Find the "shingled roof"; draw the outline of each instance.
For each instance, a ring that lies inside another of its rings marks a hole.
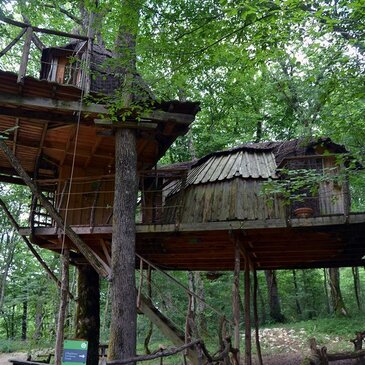
[[[326,137],[321,138],[301,139],[296,139],[288,141],[272,142],[248,143],[226,150],[214,152],[203,157],[196,161],[190,161],[162,167],[163,168],[171,169],[188,170],[185,186],[201,184],[232,179],[238,177],[256,179],[262,179],[275,178],[277,168],[285,158],[296,156],[314,155],[316,146],[322,146],[334,153],[348,153],[344,146],[336,144]],[[173,194],[180,190],[180,186],[178,186],[170,193]]]
[[[234,148],[228,151],[233,151],[237,149],[245,147],[246,148],[259,149],[257,150],[267,149],[271,150],[274,154],[277,165],[279,166],[285,158],[290,157],[299,156],[310,155],[315,153],[314,148],[318,146],[322,146],[329,150],[333,153],[346,153],[348,152],[344,146],[334,143],[331,139],[327,137],[322,137],[316,138],[310,137],[312,138],[302,138],[286,141],[271,142],[271,141],[266,142],[254,143],[248,143]]]

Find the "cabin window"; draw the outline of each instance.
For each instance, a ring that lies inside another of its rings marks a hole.
[[[80,75],[79,70],[79,64],[75,59],[71,59],[69,58],[65,66],[64,71],[63,84],[69,84],[78,86],[79,82]]]
[[[76,58],[70,57],[60,57],[56,58],[53,58],[50,64],[47,80],[55,82],[62,84],[74,85],[79,86],[80,82],[80,70],[79,63]]]

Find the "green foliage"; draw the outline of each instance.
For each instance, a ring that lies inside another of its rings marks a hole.
[[[180,138],[167,153],[163,162],[170,163],[184,161],[245,142],[296,138],[306,136],[327,135],[335,141],[346,145],[359,162],[363,162],[365,133],[364,112],[364,2],[359,0],[310,2],[297,0],[272,1],[153,0],[142,4],[137,42],[137,69],[158,99],[200,100],[202,109],[188,136]],[[54,337],[58,292],[13,232],[2,214],[0,235],[16,246],[6,282],[6,295],[0,320],[0,337],[20,339],[22,303],[28,301],[28,337],[36,334],[35,317],[41,304],[43,319],[40,341]],[[25,15],[35,25],[69,32],[78,30],[85,35],[87,31],[87,10],[94,10],[100,19],[95,30],[107,47],[114,50],[121,19],[128,24],[128,15],[121,12],[123,3],[119,1],[67,1],[20,0],[0,2],[0,12],[19,20]],[[296,270],[296,288],[292,271],[278,272],[279,291],[284,315],[291,321],[317,319],[298,323],[293,326],[305,327],[309,335],[333,334],[351,337],[355,329],[364,330],[365,323],[359,322],[363,315],[344,320],[320,317],[327,315],[327,299],[324,294],[323,270]],[[328,175],[307,171],[282,171],[286,179],[269,181],[264,193],[281,194],[287,202],[303,197],[303,189],[315,195],[319,183],[327,181]],[[186,294],[157,276],[152,301],[180,326],[184,325],[187,302]],[[207,301],[231,318],[231,273],[226,273],[220,279],[212,282],[202,278]],[[26,225],[29,198],[24,189],[14,187],[1,189],[2,194],[14,214]],[[354,170],[350,177],[353,210],[365,210],[364,171]],[[341,285],[346,303],[352,314],[357,315],[351,271],[342,269]],[[17,72],[21,52],[21,42],[0,60],[0,68]],[[262,322],[269,322],[265,276],[259,272],[260,299],[259,308]],[[4,48],[20,30],[0,23],[0,48]],[[103,100],[110,105],[112,120],[126,105],[120,90],[113,99]],[[33,46],[29,68],[30,75],[38,76],[40,53]],[[209,333],[217,333],[218,315],[206,309],[205,316]],[[38,35],[47,47],[66,44],[69,39],[45,35]],[[54,271],[59,272],[59,258],[43,251],[43,255]],[[10,246],[1,245],[0,264],[1,269],[12,251]],[[139,339],[144,339],[148,323],[144,317],[139,316]],[[151,104],[142,102],[133,107],[133,113],[138,114],[149,109]],[[107,285],[102,283],[102,314],[108,300]],[[74,306],[72,304],[68,321],[68,333],[72,334]],[[106,310],[103,340],[107,341],[109,314]],[[0,351],[10,350],[14,342],[1,342]],[[172,273],[175,277],[187,284],[187,273]],[[123,59],[119,59],[104,67],[123,67]],[[152,341],[156,344],[163,338],[155,329]],[[130,19],[130,25],[135,32],[136,19]],[[130,109],[120,118],[124,120],[130,116]],[[132,88],[126,91],[138,94],[138,90]],[[299,314],[296,301],[302,306]],[[365,273],[361,270],[361,281]]]

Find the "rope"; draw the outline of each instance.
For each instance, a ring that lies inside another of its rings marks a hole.
[[[81,88],[81,94],[79,104],[79,108],[78,112],[76,129],[75,140],[72,159],[68,191],[65,209],[64,226],[67,226],[67,222],[69,207],[70,200],[74,174],[76,155],[78,144],[79,133],[81,121],[81,115],[82,105],[84,100],[85,94],[85,88]],[[86,86],[86,77],[87,73],[83,71],[81,85]],[[63,231],[61,254],[63,254],[66,235]],[[86,40],[79,50],[75,50],[76,54],[86,45]],[[89,59],[90,55],[87,54],[86,61],[86,66]],[[87,42],[91,42],[90,38]],[[90,23],[89,26],[90,28]]]

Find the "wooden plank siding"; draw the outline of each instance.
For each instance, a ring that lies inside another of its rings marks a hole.
[[[88,226],[102,226],[106,224],[112,210],[114,194],[114,176],[102,175],[102,171],[95,169],[87,169],[91,176],[89,177],[85,176],[85,169],[81,168],[75,168],[74,173],[74,177],[70,184],[69,178],[70,174],[70,166],[65,166],[61,169],[60,178],[57,186],[55,204],[61,215],[65,219],[67,210],[67,223],[71,225]]]
[[[346,189],[345,185],[348,183],[345,181],[341,184],[332,180],[320,183],[319,196],[320,209],[321,215],[342,214],[346,214],[347,209],[346,204],[346,200],[345,195]],[[328,174],[334,177],[340,173],[340,167],[336,161],[336,159],[333,155],[329,157],[323,157],[323,167],[324,173]]]
[[[235,178],[230,180],[190,186],[184,191],[181,223],[202,223],[218,221],[285,219],[285,208],[283,202],[277,199],[272,202],[268,202],[260,193],[263,184],[263,180]],[[166,223],[173,223],[177,220],[175,206],[178,205],[179,198],[175,195],[166,199],[164,210],[164,217],[163,221]]]

